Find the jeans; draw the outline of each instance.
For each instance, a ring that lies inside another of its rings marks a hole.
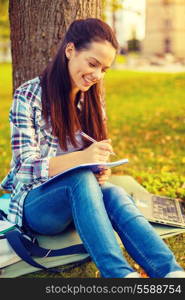
[[[52,235],[60,233],[73,221],[77,231],[87,251],[96,265],[100,272],[102,277],[109,278],[122,278],[134,271],[127,261],[124,257],[118,241],[115,234],[117,232],[124,246],[133,259],[145,270],[150,277],[161,278],[170,272],[183,270],[176,261],[174,255],[153,228],[136,207],[133,200],[121,187],[108,183],[101,186],[99,185],[95,176],[89,169],[80,169],[63,174],[32,190],[28,194],[24,201],[23,225],[31,230],[40,234]]]

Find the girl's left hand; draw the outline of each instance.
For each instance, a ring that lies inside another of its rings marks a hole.
[[[98,173],[93,174],[95,175],[97,180],[100,185],[103,185],[108,179],[111,174],[111,169],[109,168],[107,169],[102,170]]]

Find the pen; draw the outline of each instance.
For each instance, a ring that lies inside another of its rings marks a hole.
[[[79,133],[84,137],[90,141],[94,143],[94,142],[98,142],[97,141],[82,131]],[[110,154],[115,155],[116,155],[114,152],[110,152]]]

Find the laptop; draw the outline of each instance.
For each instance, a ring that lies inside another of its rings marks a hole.
[[[140,192],[136,192],[132,194],[132,196],[135,201],[136,205],[144,216],[145,216],[145,218],[151,222],[172,226],[178,227],[185,228],[185,201],[178,199],[168,197],[164,196],[155,195],[148,192],[146,193]]]
[[[156,225],[164,225],[179,228],[185,229],[185,201],[167,197],[163,196],[155,195],[149,192],[137,181],[131,176],[127,175],[122,176],[114,175],[110,175],[109,182],[117,185],[123,187],[126,192],[131,195],[136,204],[141,212],[145,217],[149,221]]]

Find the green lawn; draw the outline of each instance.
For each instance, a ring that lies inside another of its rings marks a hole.
[[[151,192],[172,196],[176,196],[185,199],[185,154],[184,150],[185,140],[185,98],[184,94],[185,78],[185,73],[168,74],[162,73],[154,73],[111,70],[107,73],[105,82],[107,94],[106,98],[109,134],[112,139],[113,146],[118,158],[129,158],[129,164],[113,169],[113,173],[122,174],[129,174],[133,176]],[[8,112],[12,101],[11,68],[10,64],[0,65],[4,80],[0,84],[0,163],[1,167],[0,176],[0,180],[7,174],[11,155],[9,138],[10,138],[8,118]],[[179,261],[185,268],[184,245],[185,234],[171,240],[170,246],[176,254]]]
[[[106,81],[107,101],[108,125],[111,138],[114,146],[114,150],[118,155],[118,157],[129,157],[130,163],[126,166],[115,168],[113,171],[117,173],[128,173],[135,177],[152,192],[157,192],[171,196],[179,196],[185,199],[185,188],[183,188],[185,180],[185,154],[184,150],[185,138],[185,107],[184,94],[185,74],[167,74],[112,70],[107,74]]]

